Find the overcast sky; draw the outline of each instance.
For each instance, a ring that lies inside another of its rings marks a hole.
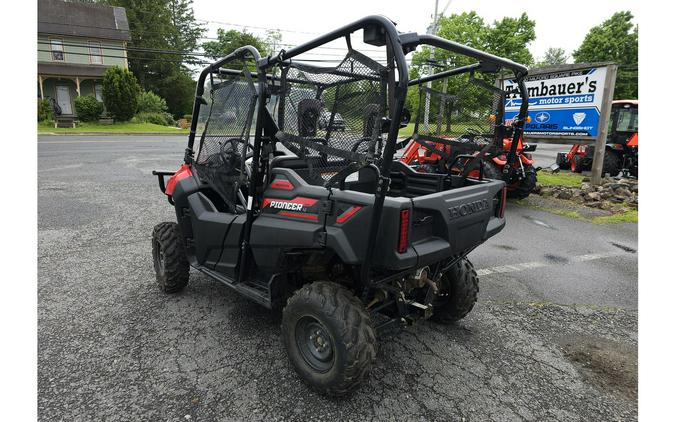
[[[249,32],[264,34],[264,30],[252,27],[280,28],[284,43],[296,44],[309,40],[317,34],[331,30],[369,14],[382,14],[396,22],[400,31],[415,31],[423,34],[433,18],[434,0],[415,0],[409,1],[387,0],[356,0],[314,1],[295,0],[255,1],[194,0],[195,15],[199,19],[246,26]],[[550,47],[562,47],[569,54],[580,45],[589,29],[607,19],[616,11],[629,10],[635,15],[634,23],[640,23],[640,14],[634,0],[569,0],[558,2],[539,0],[489,1],[484,0],[452,0],[445,15],[474,10],[488,22],[500,19],[505,16],[516,17],[525,12],[535,21],[537,38],[529,47],[537,59]],[[209,36],[214,36],[218,27],[240,29],[243,27],[212,22],[208,24]],[[445,6],[448,0],[439,0],[439,13]]]

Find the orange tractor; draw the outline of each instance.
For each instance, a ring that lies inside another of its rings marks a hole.
[[[516,120],[504,118],[504,100],[506,92],[496,87],[488,76],[495,70],[475,65],[443,72],[411,81],[408,86],[419,86],[419,100],[414,123],[413,135],[398,144],[399,148],[404,148],[399,160],[421,172],[460,175],[467,177],[503,180],[507,183],[507,196],[521,199],[527,197],[536,185],[536,170],[531,153],[537,147],[523,142],[522,130],[515,134]],[[437,84],[440,89],[424,84],[442,79],[442,84]],[[514,146],[512,139],[518,139]]]
[[[617,100],[612,103],[605,154],[602,173],[617,176],[620,172],[625,176],[638,177],[638,100]],[[591,169],[595,145],[574,144],[569,152],[557,153],[556,164],[562,169],[568,169],[577,173]]]

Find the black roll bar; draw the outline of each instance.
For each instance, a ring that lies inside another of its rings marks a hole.
[[[507,59],[433,35],[418,35],[413,33],[400,35],[406,42],[402,45],[406,51],[413,51],[419,44],[428,45],[477,59],[479,63],[450,70],[415,80],[410,82],[417,84],[473,70],[477,70],[485,63],[495,64],[512,71],[516,80],[522,101],[517,118],[514,123],[514,130],[511,147],[509,150],[503,172],[511,178],[511,163],[515,163],[518,142],[523,133],[528,111],[528,95],[524,81],[529,69],[523,65]],[[477,69],[466,69],[474,65]]]
[[[476,63],[464,66],[447,70],[413,80],[408,83],[409,86],[419,85],[428,82],[440,79],[447,77],[470,72],[481,69],[482,65],[481,63]]]
[[[497,64],[503,67],[513,71],[516,76],[525,76],[528,71],[527,67],[511,60],[507,59],[470,47],[433,35],[418,35],[418,44],[427,45],[458,53],[466,56],[475,58],[478,60]]]

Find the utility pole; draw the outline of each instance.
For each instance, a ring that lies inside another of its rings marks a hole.
[[[429,122],[430,102],[431,98],[430,96],[430,92],[427,92],[425,99],[425,108],[424,121],[425,129],[428,134],[429,131]],[[427,32],[431,35],[436,35],[438,23],[438,0],[435,0],[435,6],[432,24],[430,28]],[[434,67],[433,63],[435,59],[435,47],[431,47],[431,50],[429,60],[429,71],[430,75],[434,75]],[[447,9],[451,4],[452,0],[448,0],[441,14],[444,14]],[[427,88],[430,89],[432,88],[432,80],[427,83]],[[447,90],[447,80],[444,86]]]
[[[426,133],[429,133],[429,123],[430,101],[430,92],[427,90],[425,100],[425,108],[424,121],[425,129]],[[435,35],[436,31],[437,22],[438,6],[438,0],[435,0],[435,6],[432,24],[429,31],[430,35]],[[434,60],[435,56],[435,49],[432,45],[429,60],[429,69],[430,75],[434,75],[434,67],[432,64]],[[427,83],[427,88],[431,90],[432,84],[432,80]]]

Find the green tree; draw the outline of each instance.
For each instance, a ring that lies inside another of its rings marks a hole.
[[[438,36],[530,66],[535,61],[527,46],[537,37],[534,30],[536,24],[524,13],[518,18],[506,17],[489,25],[474,11],[439,17],[436,33]],[[464,74],[447,79],[447,93],[463,97],[455,103],[455,112],[459,106],[476,113],[492,107],[493,95],[488,91],[468,82],[469,75]],[[436,72],[473,63],[475,59],[436,48],[433,63]],[[431,48],[425,47],[412,55],[411,78],[428,73]],[[408,90],[407,105],[414,116],[419,108],[419,91],[413,88]],[[432,83],[433,90],[442,91],[445,81],[437,80]],[[495,81],[493,75],[476,75],[491,84]],[[431,111],[435,113],[439,105],[431,103]]]
[[[282,35],[280,31],[272,29],[273,30],[267,30],[264,40],[265,48],[268,54],[275,54],[281,50]]]
[[[107,69],[103,77],[103,96],[106,109],[119,121],[127,121],[131,119],[137,111],[138,103],[138,97],[141,91],[140,87],[134,75],[128,70],[116,66]]]
[[[166,99],[169,110],[174,116],[180,116],[190,111],[194,92],[192,79],[187,65],[196,63],[197,58],[183,53],[197,51],[199,40],[206,29],[196,21],[192,8],[192,0],[101,0],[101,2],[111,5],[125,7],[132,37],[128,54],[129,66],[144,90],[154,92]],[[181,84],[178,86],[170,85],[168,81]],[[162,50],[166,51],[145,51],[141,49]],[[165,52],[175,50],[175,54]]]
[[[205,34],[205,29],[203,25],[197,23],[194,14],[192,6],[194,0],[168,0],[168,5],[170,13],[171,27],[171,34],[169,38],[169,44],[172,49],[180,51],[192,51],[198,48],[200,38]],[[184,58],[184,62],[194,64],[194,59]]]
[[[611,61],[620,65],[616,83],[614,95],[614,99],[627,99],[638,98],[638,73],[637,69],[638,59],[638,27],[632,23],[633,15],[628,11],[616,13],[600,25],[591,28],[580,46],[573,54],[576,63],[607,61]]]
[[[525,12],[518,18],[505,17],[500,21],[495,21],[492,26],[488,28],[485,45],[485,50],[498,56],[504,57],[519,63],[529,66],[534,64],[534,59],[527,46],[536,39],[535,26],[535,22],[529,19]]]
[[[207,56],[215,60],[223,58],[238,48],[247,45],[251,45],[255,47],[263,57],[267,55],[268,51],[268,46],[264,39],[246,31],[240,31],[232,29],[226,31],[222,28],[217,30],[217,40],[202,43],[202,48]],[[234,62],[232,67],[235,67]]]
[[[564,49],[555,47],[551,47],[546,50],[541,61],[538,61],[535,66],[536,67],[552,66],[561,65],[566,63],[568,58]]]
[[[168,108],[171,113],[176,119],[186,114],[191,114],[194,103],[194,100],[196,83],[187,72],[176,72],[167,74],[167,76],[155,84],[158,93],[167,93],[162,95],[166,100]]]

